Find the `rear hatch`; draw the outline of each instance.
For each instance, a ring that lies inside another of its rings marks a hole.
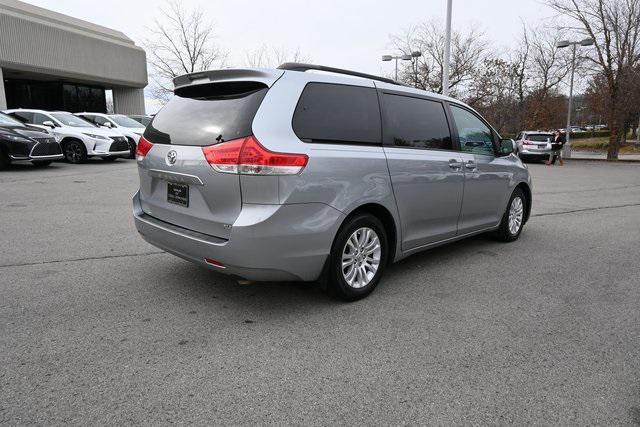
[[[143,211],[151,216],[171,224],[212,236],[228,239],[231,227],[241,211],[242,201],[240,174],[219,173],[210,166],[203,152],[202,148],[252,135],[252,122],[269,88],[283,72],[279,71],[268,72],[255,70],[220,70],[176,79],[175,95],[154,118],[146,129],[143,137],[153,145],[143,158],[138,158],[140,181],[140,198]]]

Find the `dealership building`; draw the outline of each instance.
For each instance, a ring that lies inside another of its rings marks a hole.
[[[145,109],[143,88],[147,85],[146,53],[123,33],[45,9],[15,0],[0,0],[0,110],[11,108],[34,108],[50,110],[106,112],[106,101],[105,90],[112,90],[114,112],[125,114],[144,114]]]

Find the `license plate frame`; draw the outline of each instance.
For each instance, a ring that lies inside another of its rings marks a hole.
[[[167,182],[167,202],[180,206],[185,207],[189,207],[189,185],[185,184],[178,183],[172,182]]]

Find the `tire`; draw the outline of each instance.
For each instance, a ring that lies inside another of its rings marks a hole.
[[[69,140],[64,144],[63,148],[63,152],[65,156],[66,161],[70,163],[75,164],[85,163],[87,159],[87,153],[85,145],[81,141],[77,140]]]
[[[35,167],[40,168],[48,167],[52,162],[53,161],[32,161],[32,163]]]
[[[520,188],[516,188],[512,194],[505,212],[503,215],[499,228],[493,233],[495,239],[504,242],[512,242],[518,239],[523,229],[525,214],[527,209],[526,200],[524,193]],[[510,220],[512,212],[513,207],[513,213],[515,222],[511,222]],[[519,216],[519,221],[516,220]],[[517,222],[517,228],[515,225]]]
[[[117,160],[118,158],[119,157],[112,156],[110,157],[102,157],[102,160],[106,162],[113,162]]]
[[[3,170],[8,169],[11,163],[11,160],[7,154],[2,150],[0,148],[0,170]]]
[[[135,159],[136,148],[136,144],[134,140],[130,138],[127,138],[128,142],[129,148],[130,153],[128,159]]]
[[[333,243],[327,266],[327,290],[330,295],[346,301],[355,301],[367,296],[375,289],[381,278],[387,263],[388,252],[388,245],[387,234],[382,223],[375,216],[368,214],[359,214],[346,221],[340,229]],[[359,250],[364,246],[376,244],[377,238],[377,245],[372,247],[369,255],[361,256]],[[351,265],[343,268],[343,254],[346,259],[353,261]],[[377,262],[377,268],[373,269]],[[359,238],[360,242],[355,241]]]

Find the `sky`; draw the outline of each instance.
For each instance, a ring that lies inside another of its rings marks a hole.
[[[393,53],[388,35],[401,33],[411,25],[433,19],[444,22],[446,11],[446,0],[394,0],[383,2],[355,0],[324,0],[320,1],[288,0],[255,1],[243,0],[181,0],[186,9],[201,7],[215,26],[219,45],[228,52],[230,65],[245,66],[247,51],[254,51],[264,45],[290,51],[298,50],[315,63],[376,74],[390,74],[394,64],[380,62],[381,55]],[[453,0],[452,28],[462,30],[471,26],[481,29],[497,48],[512,46],[520,33],[522,20],[536,25],[543,24],[554,13],[540,0]],[[85,0],[27,0],[32,4],[121,31],[140,45],[149,32],[164,2],[149,0],[104,0],[95,7]]]

